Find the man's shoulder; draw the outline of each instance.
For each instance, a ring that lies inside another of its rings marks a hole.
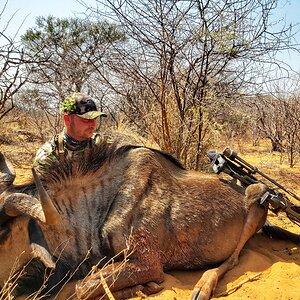
[[[45,152],[46,153],[50,153],[54,151],[56,147],[56,141],[57,139],[58,138],[54,137],[52,138],[48,141],[43,144],[37,151],[37,153],[41,153]]]
[[[36,166],[40,164],[45,162],[48,158],[55,156],[55,149],[56,147],[55,138],[52,138],[52,139],[45,143],[37,150],[34,160],[33,165]]]

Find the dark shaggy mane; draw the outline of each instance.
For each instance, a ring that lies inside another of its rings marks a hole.
[[[162,155],[176,166],[181,169],[186,170],[185,166],[176,158],[171,154],[170,153],[163,150],[159,150],[150,148],[147,148],[155,152],[157,152],[161,154]]]
[[[42,171],[41,180],[46,183],[55,182],[67,179],[71,177],[76,174],[85,175],[90,172],[94,172],[103,166],[105,162],[108,162],[115,158],[120,157],[124,155],[129,151],[133,149],[140,148],[146,148],[152,151],[159,153],[178,167],[182,169],[185,169],[181,163],[177,159],[167,152],[146,147],[134,145],[125,145],[118,148],[117,143],[109,144],[106,142],[102,142],[101,144],[95,145],[84,154],[80,159],[53,159],[50,163],[46,165],[41,168]]]
[[[171,154],[165,151],[152,148],[143,146],[126,145],[121,147],[116,150],[116,155],[122,155],[128,151],[132,150],[130,149],[141,148],[146,148],[152,151],[160,154],[165,157],[165,158],[171,162],[176,166],[181,169],[184,169],[185,171],[185,168],[182,163]]]
[[[40,167],[41,173],[41,180],[46,183],[51,182],[55,182],[61,180],[68,179],[76,174],[80,174],[85,175],[89,172],[93,172],[97,170],[103,166],[105,162],[110,161],[113,157],[116,151],[116,145],[114,144],[111,145],[105,142],[100,143],[102,144],[96,145],[86,151],[80,158],[65,159],[64,157],[58,159],[54,158],[51,162]]]

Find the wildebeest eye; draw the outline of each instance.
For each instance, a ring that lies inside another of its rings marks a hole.
[[[0,248],[2,244],[5,243],[5,242],[7,239],[9,235],[11,230],[10,231],[10,226],[6,226],[8,225],[7,222],[4,226],[0,226]]]
[[[0,206],[0,246],[5,242],[8,237],[10,232],[11,232],[11,224],[15,219],[15,217],[8,216],[4,211],[2,206]]]

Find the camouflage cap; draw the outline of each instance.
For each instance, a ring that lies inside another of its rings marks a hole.
[[[64,100],[62,104],[62,112],[69,115],[74,114],[82,118],[89,119],[94,119],[100,116],[102,116],[106,117],[108,115],[100,111],[98,111],[96,105],[94,101],[90,96],[80,93],[74,93],[71,95],[67,96]]]

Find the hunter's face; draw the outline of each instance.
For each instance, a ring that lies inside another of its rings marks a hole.
[[[66,133],[73,138],[79,141],[82,141],[87,140],[91,138],[95,130],[96,126],[96,119],[85,119],[80,117],[76,115],[65,115],[64,118],[65,123]]]

